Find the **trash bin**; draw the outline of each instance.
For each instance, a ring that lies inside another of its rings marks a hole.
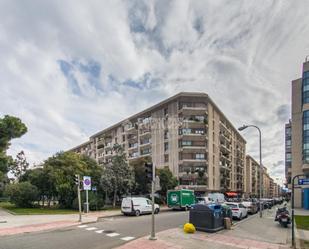
[[[203,205],[205,204],[196,204],[191,207],[189,215],[189,222],[193,224],[196,228],[197,230],[201,231],[212,232],[216,232],[220,230],[224,229],[224,219],[222,210],[221,205],[215,204]]]

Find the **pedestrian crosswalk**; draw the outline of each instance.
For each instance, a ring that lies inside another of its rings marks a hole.
[[[83,228],[87,231],[92,231],[98,234],[104,234],[109,237],[112,238],[118,238],[123,241],[129,241],[135,239],[135,237],[129,236],[122,237],[121,234],[114,232],[108,231],[107,230],[105,234],[104,231],[106,230],[100,229],[97,228],[97,227],[85,225],[79,225],[78,228]]]

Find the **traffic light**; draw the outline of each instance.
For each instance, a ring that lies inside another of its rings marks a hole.
[[[79,185],[80,183],[80,177],[77,173],[74,178],[75,185]]]
[[[145,166],[146,181],[148,182],[152,182],[153,178],[153,164],[151,163],[145,163],[144,167]]]

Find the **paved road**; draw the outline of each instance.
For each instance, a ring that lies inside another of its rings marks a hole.
[[[80,227],[78,226],[71,227],[50,231],[32,233],[9,236],[4,236],[0,238],[0,249],[82,249],[89,248],[94,249],[113,248],[136,238],[150,234],[151,215],[144,215],[139,217],[123,217],[107,218],[100,222],[88,224]],[[166,212],[156,215],[156,230],[160,231],[181,226],[188,221],[189,212],[179,212]]]

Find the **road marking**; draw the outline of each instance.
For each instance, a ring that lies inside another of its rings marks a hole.
[[[105,234],[110,237],[115,237],[121,234],[115,233],[107,233],[109,234]]]
[[[82,225],[78,226],[80,228],[84,228],[89,226],[86,225]]]
[[[128,241],[134,239],[136,237],[128,237],[130,236],[121,238],[121,240]]]
[[[94,231],[97,233],[101,233],[105,230],[96,230],[98,231]]]
[[[86,228],[86,230],[90,231],[98,229],[95,227],[88,227],[90,228]]]

